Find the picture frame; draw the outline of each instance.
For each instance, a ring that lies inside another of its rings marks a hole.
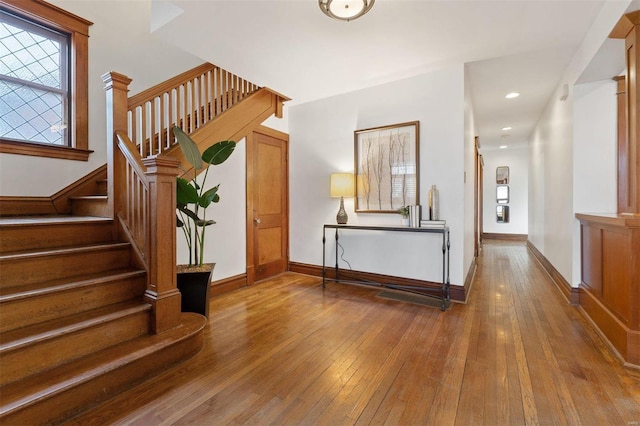
[[[509,202],[509,186],[507,185],[497,185],[496,188],[496,202],[499,204],[508,204]]]
[[[501,185],[505,185],[509,184],[509,167],[507,166],[500,166],[496,168],[496,184]]]
[[[355,212],[382,213],[397,213],[401,207],[406,206],[419,205],[419,121],[408,122],[354,131],[356,188],[355,207]]]

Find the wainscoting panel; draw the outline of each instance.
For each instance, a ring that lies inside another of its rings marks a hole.
[[[581,224],[582,279],[580,298],[580,307],[603,335],[627,363],[640,366],[640,215],[594,215],[576,214]]]

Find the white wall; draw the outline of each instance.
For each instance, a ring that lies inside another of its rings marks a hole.
[[[122,1],[95,0],[91,1],[75,0],[50,0],[51,3],[95,23],[90,27],[89,50],[89,149],[94,151],[87,162],[8,154],[0,154],[0,196],[49,196],[93,170],[106,163],[106,114],[104,86],[100,75],[110,71],[117,71],[133,79],[130,94],[134,94],[204,62],[199,59],[149,35],[150,15],[150,0]]]
[[[533,203],[533,213],[529,217],[529,241],[548,259],[567,281],[571,283],[572,267],[572,247],[573,243],[572,226],[574,216],[573,207],[573,131],[572,123],[573,107],[573,96],[563,102],[558,99],[560,95],[556,94],[545,111],[530,142],[530,194],[539,198],[530,198],[529,203]]]
[[[550,262],[570,284],[575,286],[579,281],[579,276],[575,276],[574,260],[576,256],[574,241],[575,218],[574,203],[574,183],[588,178],[588,173],[574,173],[574,127],[574,84],[587,67],[610,32],[624,12],[630,1],[623,0],[614,2],[605,2],[576,54],[571,61],[546,107],[529,141],[529,240]],[[564,83],[570,86],[569,97],[564,102],[559,100]],[[584,163],[586,170],[599,167],[598,163]],[[590,117],[591,120],[599,120],[599,117]]]
[[[574,132],[574,169],[573,206],[574,212],[589,213],[611,213],[617,211],[617,154],[616,150],[617,130],[617,107],[616,96],[617,84],[613,79],[574,86],[574,114],[573,118]],[[578,220],[573,221],[573,285],[578,286],[580,282],[581,263],[580,258],[580,226]]]
[[[528,165],[528,148],[525,146],[503,149],[482,150],[484,165],[483,194],[483,232],[488,233],[511,234],[528,234],[528,180],[529,176]],[[508,204],[510,212],[510,223],[496,223],[496,186],[496,167],[505,166],[509,167],[509,183],[510,199]]]
[[[354,130],[417,120],[420,121],[420,202],[425,205],[429,187],[434,183],[440,191],[441,213],[451,228],[451,283],[459,285],[463,283],[464,204],[464,68],[460,65],[411,78],[318,101],[291,107],[289,111],[290,154],[290,256],[292,261],[318,265],[322,263],[322,227],[324,223],[334,223],[339,201],[329,197],[329,177],[331,173],[343,171],[352,172],[354,165]],[[440,242],[438,238],[406,234],[357,234],[344,232],[341,241],[345,249],[344,257],[357,270],[436,281],[441,281]],[[400,224],[400,216],[396,214],[354,213],[353,198],[344,201],[350,223],[371,224]],[[327,249],[327,255],[333,256],[334,251]],[[473,245],[472,239],[465,244]]]
[[[467,66],[465,66],[464,91],[464,172],[463,176],[464,190],[464,241],[463,264],[463,273],[465,278],[474,258],[474,247],[475,229],[474,225],[475,215],[475,139],[477,135],[477,131],[475,123],[474,109],[472,99],[471,84],[468,77]]]

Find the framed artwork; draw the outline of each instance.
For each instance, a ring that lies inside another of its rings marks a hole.
[[[410,122],[354,131],[355,147],[356,195],[355,204],[355,211],[360,212],[388,213],[395,212],[401,207],[419,204],[419,121]]]

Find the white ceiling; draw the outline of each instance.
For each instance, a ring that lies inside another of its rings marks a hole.
[[[377,0],[372,10],[360,19],[350,22],[333,21],[321,12],[315,0],[152,0],[153,33],[198,56],[262,86],[267,86],[292,98],[291,106],[419,74],[454,64],[466,63],[480,140],[483,147],[489,148],[504,144],[512,146],[525,143],[567,65],[602,7],[604,0],[507,0],[497,1],[475,0]],[[503,97],[510,91],[520,91],[521,97],[509,101]],[[499,129],[510,125],[512,130],[504,132]],[[502,133],[510,133],[507,139],[502,139]]]

